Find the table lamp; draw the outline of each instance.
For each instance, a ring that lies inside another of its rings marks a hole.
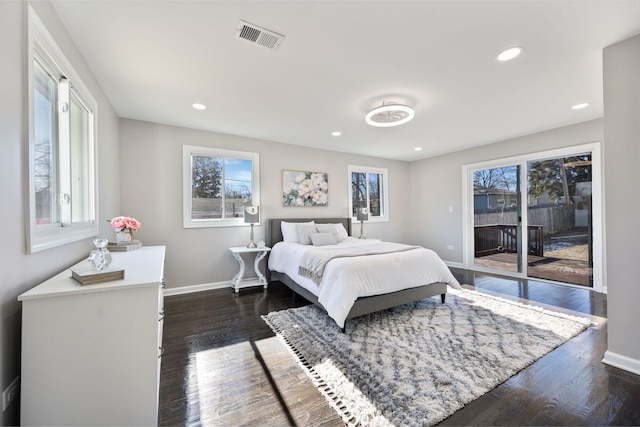
[[[259,222],[259,206],[245,206],[244,211],[244,223],[248,223],[251,227],[250,238],[250,242],[247,246],[247,248],[255,248],[257,247],[254,241],[254,224]]]
[[[368,208],[364,207],[362,207],[356,209],[356,213],[357,219],[361,224],[360,230],[360,234],[359,238],[362,239],[366,239],[366,238],[363,233],[363,222],[368,220]]]

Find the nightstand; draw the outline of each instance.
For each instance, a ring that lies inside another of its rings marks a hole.
[[[231,247],[229,249],[232,254],[239,264],[239,270],[238,272],[231,281],[231,285],[236,293],[238,293],[241,287],[259,286],[261,285],[267,290],[268,283],[265,277],[261,272],[259,268],[259,263],[267,254],[272,249],[268,247],[247,248],[249,247]],[[241,255],[247,253],[255,255],[254,264],[254,270],[257,277],[254,279],[248,279],[244,280],[243,278],[245,270],[245,262]]]

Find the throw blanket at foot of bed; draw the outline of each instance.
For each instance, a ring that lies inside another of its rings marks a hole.
[[[327,263],[333,259],[338,258],[363,256],[385,254],[408,251],[422,248],[419,246],[414,246],[390,242],[383,242],[369,245],[344,248],[322,248],[306,251],[300,260],[299,274],[304,277],[310,278],[316,285],[320,285],[324,272]]]

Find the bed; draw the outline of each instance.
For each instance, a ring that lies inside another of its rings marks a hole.
[[[282,222],[289,228],[293,224],[303,223],[326,224],[342,224],[347,235],[351,236],[351,218],[281,218],[267,220],[266,243],[271,249],[267,263],[267,278],[269,282],[280,281],[301,296],[322,308],[344,330],[348,319],[430,297],[439,295],[444,304],[448,285],[459,289],[459,284],[444,263],[433,251],[420,247],[411,247],[401,252],[374,254],[370,256],[337,258],[327,261],[321,281],[314,281],[308,276],[301,276],[298,266],[306,251],[316,249],[312,244],[301,245],[283,237]],[[377,243],[383,243],[376,239],[361,240],[350,237],[336,245],[331,245],[326,248],[343,245],[356,246],[372,244],[375,248]],[[369,281],[374,275],[383,284],[371,287]],[[419,269],[414,276],[412,272],[414,268]],[[384,281],[384,277],[394,279]],[[429,283],[421,283],[422,279]]]

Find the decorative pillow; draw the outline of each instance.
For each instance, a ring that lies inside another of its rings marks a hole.
[[[305,245],[309,245],[312,243],[309,236],[318,232],[316,228],[315,224],[304,224],[298,223],[296,225],[298,237],[298,243]]]
[[[338,236],[335,224],[328,224],[324,223],[326,224],[316,224],[316,226],[318,233],[331,233],[336,241],[337,243],[338,239]]]
[[[297,243],[299,241],[297,229],[297,224],[313,224],[314,222],[312,221],[304,223],[297,223],[281,221],[281,229],[283,237],[283,241],[288,242],[293,242]]]
[[[338,236],[336,240],[340,242],[348,238],[349,236],[347,231],[342,223],[336,223],[335,226],[337,233]]]
[[[326,224],[316,224],[318,231],[322,233],[328,232],[332,232],[337,242],[341,242],[348,237],[348,234],[342,223],[330,223]]]
[[[309,236],[313,245],[316,246],[333,245],[338,244],[332,232],[327,233],[316,233]]]

